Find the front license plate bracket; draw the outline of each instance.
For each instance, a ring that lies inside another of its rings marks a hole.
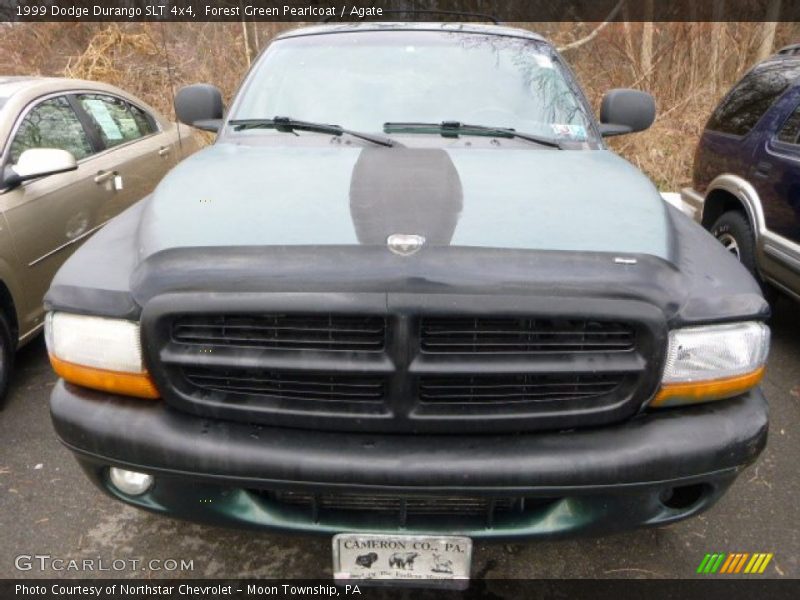
[[[458,589],[467,589],[471,567],[472,539],[462,536],[415,535],[358,533],[335,534],[332,541],[334,579],[339,583],[351,582],[402,585],[421,587],[442,587]]]

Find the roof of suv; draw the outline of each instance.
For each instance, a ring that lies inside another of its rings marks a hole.
[[[800,77],[797,76],[800,71],[800,54],[780,53],[771,56],[756,64],[743,75],[740,81],[752,73],[757,73],[766,70],[777,73],[785,74],[788,84],[785,90],[778,96],[800,84]],[[728,93],[734,93],[738,82]],[[792,71],[791,77],[787,74]]]
[[[778,64],[795,66],[800,64],[800,45],[797,45],[797,51],[794,46],[787,47],[780,50],[776,53],[756,64],[753,69],[759,69],[765,66]]]
[[[362,23],[335,23],[298,28],[280,34],[276,39],[313,35],[353,32],[374,31],[441,31],[461,33],[471,33],[523,38],[541,41],[547,41],[541,36],[528,30],[513,27],[465,22],[385,22],[375,21]]]
[[[795,56],[800,54],[800,43],[794,43],[796,44],[791,44],[782,48],[777,51],[776,55],[781,56]]]

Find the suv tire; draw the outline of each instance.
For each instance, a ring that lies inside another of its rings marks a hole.
[[[755,246],[755,237],[750,223],[747,217],[740,211],[732,210],[722,214],[712,226],[710,230],[711,234],[725,246],[727,250],[739,260],[755,278],[759,284],[766,300],[771,304],[777,299],[777,290],[769,284],[763,281],[758,274]]]
[[[2,408],[3,404],[8,388],[15,355],[15,344],[11,334],[11,330],[6,316],[0,309],[0,408]]]

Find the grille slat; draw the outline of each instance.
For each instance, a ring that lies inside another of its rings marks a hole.
[[[411,495],[407,496],[395,496],[376,494],[353,494],[349,493],[313,495],[309,493],[289,491],[261,492],[274,501],[294,506],[311,508],[316,501],[319,508],[329,510],[400,513],[403,508],[408,516],[433,515],[452,515],[485,516],[490,509],[499,512],[521,511],[525,507],[522,498],[510,497],[497,498],[479,497],[459,497]]]
[[[297,386],[301,389],[312,387],[331,387],[332,381],[320,381],[309,379],[291,379],[285,375],[279,375],[274,378],[266,377],[244,377],[227,374],[214,374],[192,371],[191,375],[193,379],[198,380],[217,381],[224,378],[227,381],[249,383],[258,383],[277,382],[283,387]],[[371,381],[360,382],[354,381],[343,383],[337,377],[336,385],[355,389],[360,388],[374,388],[377,384]]]
[[[347,340],[329,340],[323,339],[315,340],[310,337],[302,338],[294,338],[284,337],[279,340],[264,338],[258,338],[250,336],[218,335],[208,334],[210,335],[196,336],[184,335],[179,338],[182,343],[192,343],[208,345],[252,345],[276,347],[278,342],[283,346],[303,347],[307,349],[322,349],[321,345],[326,347],[323,349],[358,349],[355,347],[365,347],[370,348],[374,347],[374,341],[353,339]],[[311,348],[316,341],[320,343],[320,348]]]
[[[584,350],[591,346],[593,350],[610,347],[616,348],[620,344],[603,342],[597,344],[589,342],[574,343],[538,341],[535,344],[538,350],[558,349],[560,351],[569,351]],[[465,348],[472,349],[488,345],[485,343],[478,344],[473,341],[448,341],[439,343],[434,342],[425,344],[428,350],[443,351],[447,349],[451,349],[455,352],[462,352]],[[515,351],[520,349],[521,345],[520,341],[502,341],[496,340],[488,343],[489,349],[500,349],[504,351]]]
[[[206,389],[223,393],[246,393],[261,396],[267,396],[288,399],[300,399],[324,401],[335,400],[345,400],[357,402],[363,400],[376,400],[380,398],[380,394],[372,394],[338,391],[325,392],[325,393],[289,390],[279,388],[257,387],[253,386],[207,385]]]
[[[625,374],[585,374],[567,373],[555,375],[549,374],[544,375],[538,374],[486,376],[440,377],[433,376],[421,377],[419,385],[419,395],[421,404],[440,403],[476,403],[497,401],[508,402],[538,402],[558,400],[585,399],[602,396],[611,392],[622,383]]]
[[[424,317],[420,324],[420,345],[423,352],[461,354],[506,353],[545,353],[562,352],[625,351],[633,349],[635,336],[632,328],[623,323],[580,319],[495,318],[487,317],[466,318],[462,317]]]
[[[304,374],[302,379],[297,379],[297,374],[292,372],[265,371],[256,369],[235,370],[212,367],[189,367],[183,369],[184,377],[193,385],[198,388],[221,393],[246,393],[258,396],[280,399],[297,399],[326,401],[345,400],[359,402],[380,402],[385,395],[384,382],[381,377],[334,374]]]
[[[443,390],[468,388],[473,389],[499,389],[506,388],[513,389],[518,388],[520,384],[512,383],[426,383],[427,389],[441,389]],[[566,387],[570,388],[581,387],[588,387],[602,385],[595,382],[568,381],[570,382],[530,383],[522,384],[525,389],[548,388],[561,388]]]
[[[317,332],[326,333],[333,331],[344,333],[356,333],[368,335],[373,335],[382,331],[382,327],[380,328],[370,329],[366,327],[360,328],[348,328],[341,326],[334,329],[330,328],[307,326],[302,326],[302,331],[309,332]],[[301,325],[289,326],[291,325],[279,326],[268,326],[253,324],[224,324],[225,330],[234,330],[239,329],[247,331],[257,330],[272,331],[292,331],[301,328]],[[213,330],[215,328],[206,324],[180,323],[176,328],[183,329],[201,329],[205,330],[209,329]]]
[[[629,332],[623,331],[605,331],[601,332],[589,331],[584,331],[577,333],[574,331],[547,331],[546,334],[539,334],[548,336],[569,335],[573,336],[580,335],[584,337],[589,336],[627,336]],[[433,336],[442,335],[475,335],[476,331],[472,329],[434,330],[430,329],[425,331],[426,335]],[[522,334],[519,330],[513,329],[505,330],[489,329],[480,331],[480,335],[509,335],[518,336]]]
[[[271,349],[375,352],[384,349],[386,325],[384,317],[365,316],[264,314],[260,315],[188,315],[174,319],[172,327],[172,340],[177,343],[210,346],[226,346]]]
[[[491,402],[502,409],[501,403],[518,402],[545,401],[579,399],[594,397],[599,394],[569,394],[565,393],[559,394],[483,394],[479,396],[467,392],[460,394],[443,394],[431,395],[425,394],[421,395],[421,400],[423,404],[440,402],[457,403],[462,404]]]

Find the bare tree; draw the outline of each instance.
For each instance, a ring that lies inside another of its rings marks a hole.
[[[653,46],[653,34],[654,26],[653,22],[654,8],[654,0],[644,0],[644,21],[642,25],[642,39],[640,57],[640,64],[643,77],[647,83],[650,79],[652,70]]]
[[[579,39],[558,48],[559,51],[562,52],[579,47],[591,41],[614,19],[625,1],[626,0],[620,0],[611,11],[603,22],[595,28],[587,35]]]
[[[722,21],[725,11],[725,0],[713,0],[712,15],[713,21],[711,35],[711,52],[710,63],[711,67],[710,80],[711,86],[715,93],[720,82],[721,74],[720,61],[724,54],[723,48],[724,40],[723,35],[726,24]]]
[[[247,21],[243,17],[241,22],[242,30],[243,41],[244,51],[248,68],[250,67],[251,61],[252,56],[250,47]],[[242,14],[244,12],[241,2],[240,1],[240,6]]]
[[[781,4],[781,0],[770,0],[767,9],[765,20],[762,24],[761,31],[761,39],[757,54],[757,60],[761,61],[772,54],[777,26],[777,22],[780,16]]]

